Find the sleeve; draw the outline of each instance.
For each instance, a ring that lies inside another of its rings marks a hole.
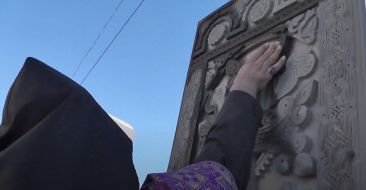
[[[217,162],[223,165],[231,172],[234,177],[239,189],[245,189],[249,179],[254,146],[255,146],[255,139],[257,131],[261,124],[262,112],[261,107],[254,97],[242,91],[232,91],[228,96],[218,116],[215,124],[211,129],[207,137],[202,151],[194,162],[197,163],[208,160]]]

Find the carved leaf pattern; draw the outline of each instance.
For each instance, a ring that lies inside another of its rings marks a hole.
[[[277,99],[281,99],[284,96],[288,94],[295,88],[297,83],[299,79],[308,76],[313,70],[315,66],[316,62],[315,55],[311,52],[304,55],[291,55],[287,61],[286,64],[286,72],[281,75],[278,80],[276,85],[275,92]]]
[[[315,9],[311,9],[304,14],[302,14],[296,17],[287,23],[288,25],[288,30],[291,35],[295,38],[307,44],[312,44],[315,40],[316,32],[318,24],[318,19],[316,15]]]
[[[200,108],[207,105],[206,113],[198,118],[201,122],[197,129],[203,136],[211,125],[206,116],[210,115],[214,116],[219,109],[216,102],[221,102],[222,90],[216,89],[224,77],[228,77],[227,87],[235,75],[236,68],[232,62],[226,62],[233,57],[222,58],[231,49],[240,42],[251,45],[252,36],[262,37],[262,32],[267,33],[270,29],[265,26],[276,27],[273,25],[260,23],[277,23],[275,19],[289,15],[293,18],[287,22],[288,34],[294,38],[293,45],[298,47],[290,50],[291,55],[284,73],[274,81],[274,87],[268,90],[274,95],[275,100],[271,99],[266,107],[265,112],[272,111],[276,117],[263,121],[263,126],[259,130],[255,152],[260,155],[256,163],[255,173],[262,175],[271,164],[273,158],[278,158],[277,154],[283,154],[291,158],[278,163],[281,167],[277,172],[284,175],[306,176],[310,174],[319,176],[318,189],[354,189],[354,179],[359,179],[353,166],[352,160],[355,155],[354,149],[357,144],[356,140],[352,138],[358,130],[357,122],[357,111],[354,99],[356,94],[355,87],[355,67],[354,53],[350,51],[355,45],[349,43],[356,38],[352,36],[354,28],[352,20],[353,13],[351,7],[354,1],[340,0],[307,0],[239,0],[233,1],[234,8],[227,6],[208,19],[200,33],[196,44],[200,51],[195,51],[192,65],[208,64],[208,59],[220,59],[225,61],[220,62],[213,60],[206,73],[205,89],[204,98],[207,98],[205,105],[199,104]],[[314,132],[314,126],[320,123],[320,137],[314,145],[319,145],[315,151],[319,150],[320,154],[317,158],[318,163],[312,161],[313,157],[312,142],[308,135]],[[290,182],[284,184],[283,189],[296,189],[303,190],[314,189],[315,186],[307,187],[290,177]],[[279,139],[279,146],[289,145],[286,150],[276,150],[276,144],[271,142],[268,133]],[[224,27],[216,25],[224,22],[223,17],[233,19],[228,22],[234,26],[228,27],[233,31],[227,32]],[[190,114],[183,115],[182,120],[189,120]],[[312,51],[296,53],[306,48],[312,49]],[[272,155],[272,159],[264,159],[268,152]],[[257,178],[260,184],[267,176],[261,179]],[[318,121],[311,120],[313,116],[317,117]],[[295,13],[299,16],[295,17],[290,12]],[[320,69],[314,72],[318,64]],[[318,170],[313,170],[314,166],[318,166]],[[183,126],[188,128],[188,121]],[[178,134],[185,136],[184,132]],[[242,26],[236,27],[241,22]],[[271,5],[269,9],[266,3]],[[283,19],[277,19],[284,23]],[[183,105],[184,110],[188,107]],[[214,99],[215,91],[217,95]]]

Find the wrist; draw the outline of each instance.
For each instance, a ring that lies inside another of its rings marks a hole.
[[[258,89],[254,83],[248,83],[242,82],[244,81],[238,82],[234,81],[234,82],[231,88],[230,87],[230,91],[241,91],[245,92],[249,94],[255,98],[256,98],[258,90]]]

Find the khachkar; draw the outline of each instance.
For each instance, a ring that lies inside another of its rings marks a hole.
[[[202,143],[222,106],[231,84],[240,66],[238,59],[244,54],[263,42],[277,39],[286,44],[288,57],[285,71],[275,78],[259,98],[264,111],[263,126],[259,129],[249,189],[302,190],[319,189],[323,190],[354,189],[365,189],[366,159],[366,149],[361,147],[366,145],[366,90],[365,79],[366,73],[364,29],[364,0],[239,0],[230,2],[200,22],[197,33],[187,79],[176,133],[169,166],[169,170],[180,168],[190,163],[202,148]]]

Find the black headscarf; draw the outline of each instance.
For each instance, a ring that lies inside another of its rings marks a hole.
[[[84,190],[104,189],[109,190],[138,189],[138,180],[132,160],[132,142],[127,136],[113,121],[108,115],[97,103],[87,91],[72,80],[41,62],[33,58],[28,58],[11,88],[6,101],[3,113],[3,119],[0,129],[0,190]]]

